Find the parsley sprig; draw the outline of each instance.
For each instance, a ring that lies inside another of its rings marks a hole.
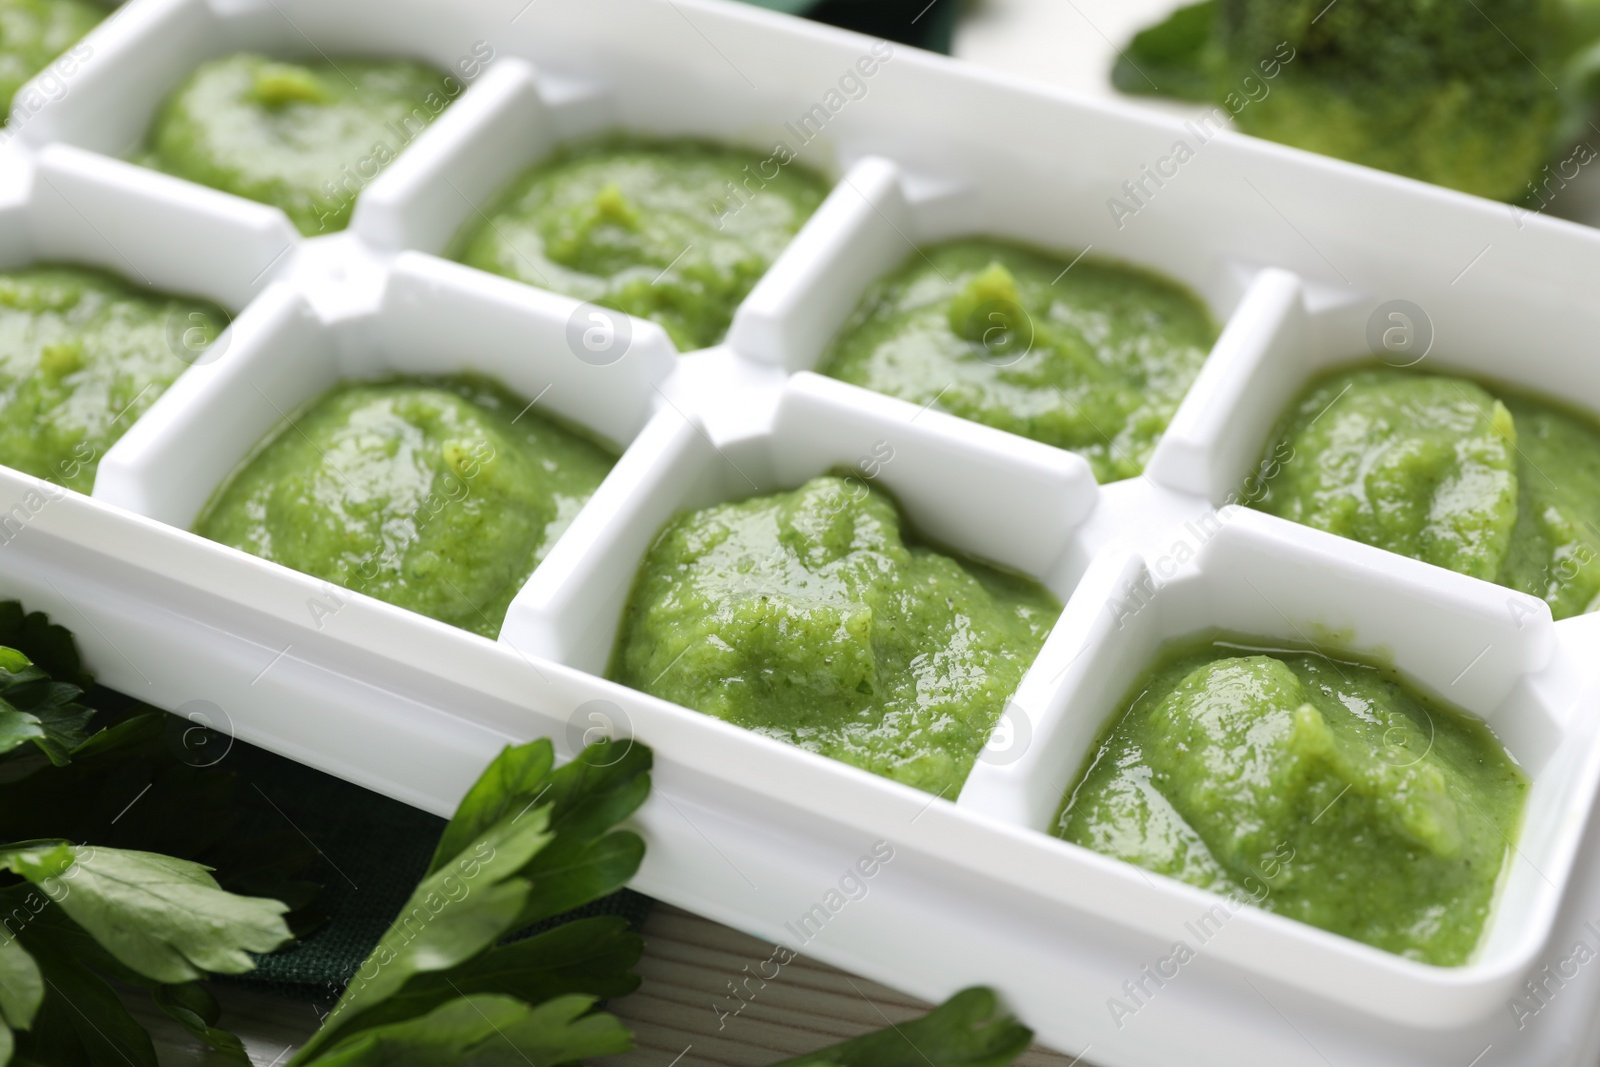
[[[515,931],[613,892],[632,879],[645,852],[642,840],[631,831],[614,828],[641,804],[649,792],[650,751],[642,745],[602,741],[562,768],[555,768],[552,744],[543,739],[504,749],[466,796],[442,836],[427,874],[319,1030],[290,1063],[295,1067],[363,1067],[394,1062],[395,1049],[406,1049],[406,1062],[557,1064],[631,1048],[631,1035],[617,1019],[594,1008],[599,998],[625,995],[639,984],[631,970],[643,945],[619,917],[580,919],[526,940],[502,943]]]
[[[289,902],[228,892],[194,856],[220,857],[217,874],[228,882],[228,866],[248,869],[244,883],[303,905],[311,887],[289,880],[306,860],[295,843],[279,842],[273,857],[245,860],[227,838],[225,776],[195,774],[163,748],[164,715],[143,713],[91,734],[82,692],[90,683],[69,632],[13,603],[0,603],[0,1067],[157,1067],[151,1039],[128,1011],[115,984],[142,988],[192,1035],[234,1062],[249,1064],[242,1042],[222,1026],[206,977],[252,970],[254,959],[291,941]],[[517,932],[615,892],[633,879],[645,852],[639,835],[619,827],[649,796],[652,755],[643,744],[601,741],[558,769],[548,739],[504,748],[473,786],[444,830],[426,874],[320,1027],[288,1067],[556,1067],[629,1050],[633,1035],[601,1002],[636,990],[642,941],[620,917],[582,918],[524,938]],[[1005,1067],[1031,1043],[1032,1033],[1001,1012],[992,991],[965,989],[926,1016],[786,1062],[779,1067]],[[159,783],[166,798],[140,809],[142,821],[103,818],[111,791]],[[117,845],[151,842],[188,854],[186,858]]]
[[[253,953],[271,952],[291,940],[287,903],[229,893],[212,877],[211,868],[190,859],[109,845],[59,833],[61,828],[87,829],[94,821],[82,801],[80,759],[92,768],[114,761],[148,771],[151,735],[160,729],[157,712],[136,717],[108,730],[88,733],[93,711],[80,702],[87,680],[69,632],[9,601],[0,605],[0,678],[0,1067],[157,1067],[156,1053],[149,1035],[127,1010],[113,982],[148,990],[157,1005],[199,1039],[238,1063],[249,1063],[239,1038],[220,1027],[217,1003],[202,983],[210,974],[238,974],[254,969]]]

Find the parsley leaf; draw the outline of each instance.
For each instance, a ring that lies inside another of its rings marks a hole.
[[[31,1023],[44,996],[43,979],[37,965],[30,954],[14,939],[8,938],[0,947],[0,1017],[9,1029],[26,1029]],[[9,1030],[1,1039],[9,1045]]]
[[[126,1009],[113,987],[75,956],[55,951],[39,951],[34,954],[46,985],[46,994],[29,1030],[16,1032],[14,1067],[159,1067],[150,1036]]]
[[[481,993],[500,993],[534,1004],[559,995],[577,993],[600,997],[619,997],[635,991],[640,980],[629,971],[641,956],[642,942],[621,917],[607,916],[575,920],[527,939],[500,946],[446,972],[426,972],[412,976],[400,991],[361,1014],[360,1025],[366,1028],[418,1016],[455,997]]]
[[[50,622],[43,612],[27,613],[17,600],[0,601],[0,646],[17,650],[59,682],[77,687],[81,691],[87,691],[93,686],[93,676],[84,668],[72,633],[64,627]]]
[[[241,785],[235,771],[225,766],[196,767],[184,762],[171,734],[174,728],[195,729],[177,717],[156,710],[134,710],[130,716],[94,733],[69,753],[70,763],[54,766],[33,746],[0,756],[0,843],[60,838],[81,844],[159,853],[214,867],[218,882],[231,893],[282,900],[297,909],[288,916],[291,929],[303,936],[321,917],[312,903],[318,888],[298,875],[317,858],[314,845],[286,826],[280,831],[262,831],[249,818],[248,804],[262,805]]]
[[[516,1024],[513,1045],[530,1057],[564,1029],[607,1031],[615,1019],[589,1010],[595,996],[629,992],[638,981],[627,971],[639,956],[640,940],[613,921],[578,922],[521,943],[497,945],[516,930],[617,890],[633,876],[643,855],[643,842],[631,832],[612,829],[648,796],[651,755],[645,746],[601,741],[558,770],[550,742],[544,739],[504,749],[468,793],[443,835],[427,874],[319,1030],[291,1064],[378,1063],[409,1036],[429,1033],[414,1023],[451,1009],[452,1026],[470,1020],[460,1004],[510,1006],[533,1012]],[[464,1062],[501,1062],[468,1025],[444,1051]],[[578,1002],[557,994],[583,994],[572,1016],[546,1016],[549,1004]],[[414,1062],[429,1063],[420,1045]],[[535,998],[546,1001],[537,1010],[526,1007]]]
[[[239,1038],[218,1026],[220,1010],[200,980],[210,973],[243,973],[254,966],[250,953],[272,952],[290,939],[282,901],[225,892],[207,866],[189,859],[97,843],[160,840],[192,855],[227,850],[231,780],[176,763],[165,745],[166,716],[142,713],[89,736],[90,710],[77,702],[90,682],[69,632],[9,601],[0,604],[0,843],[0,868],[24,880],[0,888],[0,912],[9,916],[0,947],[0,1067],[158,1067],[151,1040],[106,979],[150,988],[157,1005],[195,1037],[240,1065],[249,1062]],[[290,1063],[305,1067],[552,1067],[632,1049],[632,1035],[618,1019],[596,1009],[597,999],[633,992],[642,941],[618,918],[580,919],[523,940],[507,940],[516,930],[614,892],[636,873],[645,848],[639,836],[617,828],[649,795],[651,753],[633,742],[601,742],[558,769],[548,740],[506,748],[468,793],[442,836],[426,875],[322,1027]],[[1032,1033],[999,1011],[992,991],[969,988],[921,1019],[835,1045],[778,1067],[1004,1067],[1030,1044]],[[246,880],[297,888],[287,877],[304,862],[292,844],[247,864]],[[153,792],[132,819],[102,819],[114,799]]]
[[[215,999],[204,985],[196,982],[177,985],[163,985],[156,988],[153,999],[158,1006],[192,1035],[227,1058],[248,1067],[251,1062],[241,1040],[231,1032],[217,1027],[221,1012]]]
[[[534,919],[578,906],[622,886],[636,870],[644,846],[635,834],[612,829],[649,795],[650,750],[630,742],[601,742],[557,770],[548,740],[505,749],[469,790],[442,836],[427,874],[322,1027],[291,1061],[291,1067],[548,1067],[631,1049],[631,1034],[615,1017],[594,1010],[595,998],[623,996],[639,985],[631,971],[643,945],[620,918],[576,920],[521,942],[500,943],[505,935]],[[779,1067],[1005,1067],[1032,1043],[1032,1032],[1001,1012],[991,989],[965,989],[923,1018],[835,1045]]]
[[[998,1005],[994,991],[979,986],[960,991],[924,1017],[834,1045],[805,1056],[785,1061],[773,1067],[1005,1067],[1031,1045],[1033,1033],[1007,1015],[997,1015]]]
[[[7,753],[31,741],[56,765],[68,763],[70,751],[85,740],[85,728],[94,712],[76,702],[82,691],[76,686],[52,681],[49,675],[20,652],[9,647],[0,647],[0,754]]]
[[[211,973],[241,973],[255,967],[250,953],[273,951],[291,938],[281,901],[226,893],[203,864],[151,851],[107,847],[103,840],[172,842],[194,852],[223,851],[231,821],[231,778],[183,765],[162,741],[166,715],[142,714],[91,735],[87,730],[95,711],[78,701],[93,680],[84,669],[71,633],[12,601],[0,602],[0,869],[17,878],[0,888],[0,913],[7,918],[0,936],[0,1067],[158,1067],[150,1036],[128,1011],[109,979],[151,989],[157,1004],[193,1034],[239,1063],[248,1063],[239,1038],[217,1027],[218,1007],[198,981]],[[130,803],[159,786],[159,801],[148,802],[135,818],[118,824]],[[295,864],[291,849],[277,856],[285,867]]]
[[[413,976],[446,970],[473,958],[510,932],[533,887],[516,872],[549,842],[546,811],[540,810],[517,822],[510,820],[495,826],[460,862],[460,873],[449,867],[424,879],[346,990],[317,1036],[325,1044],[332,1035],[358,1021],[361,1013],[399,992]]]
[[[1164,96],[1201,103],[1212,102],[1217,96],[1215,77],[1223,56],[1214,31],[1218,20],[1217,0],[1202,0],[1176,10],[1162,22],[1138,32],[1115,62],[1111,76],[1113,87],[1127,94]]]
[[[279,901],[235,896],[222,890],[204,866],[159,854],[60,844],[0,850],[0,865],[36,885],[123,965],[160,983],[184,983],[201,979],[206,972],[241,973],[255,968],[248,951],[269,952],[291,939],[281,916],[289,909]]]
[[[317,1061],[318,1067],[548,1067],[629,1051],[633,1046],[632,1034],[613,1015],[591,1012],[594,998],[574,995],[555,998],[534,1006],[509,996],[478,995],[453,999],[423,1016],[365,1031],[345,1041]]]
[[[555,759],[551,745],[535,742],[515,748],[508,748],[492,761],[464,797],[442,834],[427,872],[429,877],[452,862],[505,817],[521,814],[517,807],[531,807],[546,787]]]

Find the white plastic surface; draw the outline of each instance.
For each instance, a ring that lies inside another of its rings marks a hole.
[[[446,814],[501,743],[549,734],[569,756],[598,721],[652,746],[658,786],[636,822],[651,844],[637,886],[650,893],[929,998],[987,981],[1052,1045],[1110,1067],[1152,1064],[1592,1065],[1600,978],[1564,967],[1600,909],[1592,810],[1599,771],[1600,618],[1552,622],[1542,602],[1233,506],[1282,407],[1319,369],[1366,352],[1369,320],[1396,298],[1423,308],[1434,363],[1600,408],[1600,233],[1277,147],[1018,84],[942,59],[716,0],[336,0],[135,0],[88,38],[93,53],[57,100],[20,115],[0,156],[0,255],[6,265],[75,259],[161,289],[210,295],[236,316],[229,330],[103,458],[92,498],[62,492],[0,468],[0,586],[77,630],[95,672],[116,688],[424,808]],[[1527,819],[1479,955],[1460,969],[1427,968],[1066,845],[1044,832],[1102,722],[1162,641],[1215,628],[1391,656],[1411,680],[1489,721],[1533,779]],[[785,487],[843,465],[892,489],[919,529],[954,548],[1034,574],[1068,605],[959,798],[933,798],[602,680],[633,571],[661,523],[682,509]],[[466,369],[492,374],[542,407],[626,448],[616,468],[516,598],[499,641],[488,641],[187,534],[197,510],[258,439],[338,379]],[[865,287],[927,241],[983,234],[1145,265],[1200,292],[1225,329],[1142,478],[1096,487],[1082,458],[811,373]],[[610,128],[790,147],[838,185],[740,310],[725,346],[679,357],[660,328],[439,259],[513,177],[561,142]],[[236,50],[414,55],[452,69],[487,47],[494,53],[447,112],[362,190],[348,232],[306,240],[276,211],[108,157],[133,149],[163,95],[202,59]],[[1176,177],[1150,185],[1131,216],[1110,203],[1179,140],[1199,143]],[[862,898],[828,906],[839,877],[880,840],[895,851]],[[1211,931],[1175,979],[1143,977],[1199,924]]]

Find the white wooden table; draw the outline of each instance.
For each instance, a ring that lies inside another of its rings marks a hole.
[[[770,958],[772,945],[667,905],[657,905],[644,924],[645,954],[637,970],[644,982],[637,992],[608,1006],[635,1031],[638,1046],[630,1053],[595,1062],[611,1067],[762,1067],[921,1015],[930,1006],[877,984],[803,957],[784,967],[736,1016],[719,1014],[713,1005],[728,1007],[727,986],[750,963]],[[318,1025],[315,1012],[305,1004],[223,988],[224,1024],[241,1034],[256,1067],[280,1067]],[[157,1035],[163,1067],[221,1067],[226,1061],[200,1045],[144,1001],[134,1002],[137,1016]],[[1071,1058],[1038,1047],[1017,1060],[1019,1067],[1075,1067]]]

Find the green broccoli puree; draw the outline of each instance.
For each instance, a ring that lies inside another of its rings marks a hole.
[[[1210,350],[1218,332],[1204,304],[1179,285],[1149,272],[1086,260],[1075,263],[1023,247],[986,240],[962,240],[919,251],[902,270],[873,286],[823,359],[821,371],[836,378],[1084,455],[1101,483],[1139,475]]]
[[[1222,84],[1241,83],[1286,40],[1295,52],[1269,96],[1237,113],[1241,131],[1492,198],[1514,199],[1550,156],[1559,110],[1559,93],[1541,68],[1562,70],[1554,5],[1524,0],[1478,0],[1468,5],[1440,5],[1428,0],[1343,0],[1317,19],[1325,0],[1221,0],[1219,37],[1228,56]]]
[[[1050,593],[1030,580],[907,542],[898,510],[889,498],[857,478],[816,477],[799,489],[688,513],[666,524],[647,553],[622,619],[609,676],[625,685],[953,800],[1062,608]]]
[[[162,106],[149,132],[140,162],[171,174],[283,209],[297,228],[308,237],[345,228],[359,192],[446,107],[461,85],[433,67],[401,60],[346,57],[285,62],[241,52],[202,64]]]
[[[1543,598],[1557,620],[1596,609],[1600,597],[1600,423],[1540,398],[1464,379],[1384,367],[1340,369],[1312,383],[1279,425],[1262,468],[1266,473],[1255,508]]]
[[[527,409],[532,406],[488,378],[467,376],[341,384],[309,404],[263,441],[218,490],[195,523],[195,533],[490,638],[497,635],[510,602],[614,464],[612,453]]]
[[[1518,831],[1528,781],[1483,723],[1412,690],[1388,670],[1311,653],[1208,640],[1169,646],[1133,689],[1095,748],[1059,816],[1056,833],[1068,841],[1412,959],[1438,965],[1460,965],[1471,956],[1491,906],[1500,869]]]
[[[1458,5],[1419,0],[1201,0],[1133,36],[1114,67],[1112,83],[1123,92],[1169,96],[1213,104],[1203,122],[1216,129],[1235,120],[1240,131],[1487,197],[1518,200],[1566,181],[1553,174],[1554,150],[1588,138],[1597,56],[1572,55],[1593,40],[1597,23],[1592,0],[1473,0]]]
[[[80,492],[91,492],[99,462],[106,452],[157,399],[227,322],[225,314],[207,302],[147,292],[108,274],[79,267],[51,266],[0,272],[0,463]]]
[[[611,140],[564,150],[519,178],[506,195],[504,206],[465,239],[462,261],[475,267],[652,320],[663,326],[681,351],[703,348],[722,341],[737,307],[825,197],[829,186],[819,175],[792,163],[781,165],[777,157],[692,141],[651,142]]]
[[[22,85],[39,73],[107,16],[110,8],[90,0],[0,0],[0,104],[8,104]]]

